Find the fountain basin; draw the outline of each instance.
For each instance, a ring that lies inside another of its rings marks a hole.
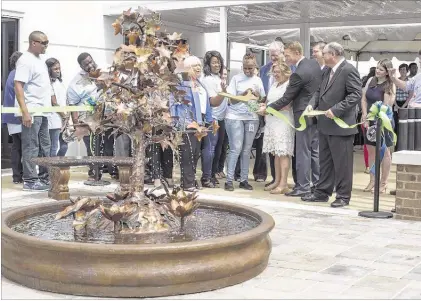
[[[202,240],[183,242],[156,244],[100,244],[49,240],[18,233],[10,228],[15,224],[32,216],[58,212],[68,205],[69,201],[41,204],[12,210],[3,214],[2,223],[2,274],[7,278],[18,283],[35,289],[65,294],[108,297],[152,297],[185,294],[213,290],[240,283],[255,277],[266,268],[271,250],[271,242],[268,234],[275,225],[271,216],[259,210],[235,204],[200,200],[201,207],[211,208],[238,213],[259,221],[258,225],[250,230],[238,234]]]

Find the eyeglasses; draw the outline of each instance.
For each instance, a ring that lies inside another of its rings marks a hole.
[[[49,43],[48,39],[47,41],[33,41],[39,43],[45,46],[47,46]]]

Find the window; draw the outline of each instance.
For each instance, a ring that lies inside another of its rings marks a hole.
[[[2,17],[1,30],[2,30],[1,35],[1,46],[2,68],[2,79],[1,83],[2,91],[8,75],[10,71],[9,59],[13,52],[18,50],[18,19],[15,19]]]

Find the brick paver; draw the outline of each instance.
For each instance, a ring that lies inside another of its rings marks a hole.
[[[200,197],[204,199],[223,200],[258,208],[272,215],[277,224],[271,234],[273,249],[267,269],[257,277],[242,284],[210,292],[172,297],[168,297],[175,299],[348,299],[421,299],[421,222],[394,220],[375,220],[358,217],[358,210],[372,208],[372,195],[361,191],[367,182],[368,176],[361,173],[361,167],[355,176],[353,204],[350,208],[333,209],[326,204],[312,206],[297,199],[271,195],[262,191],[257,191],[263,184],[255,185],[256,190],[251,192],[237,190],[233,193],[228,193],[220,189],[207,189],[200,192]],[[14,187],[9,176],[2,174],[2,211],[37,203],[51,201],[46,198],[46,193],[21,192],[21,187]],[[62,295],[38,291],[23,287],[2,277],[2,299],[88,299],[87,297]],[[83,185],[85,174],[74,170],[70,187],[71,195],[104,195],[116,187],[115,183],[105,187],[88,187]],[[383,195],[381,205],[383,210],[392,208],[394,200],[392,196]],[[391,173],[390,187],[394,187],[394,173]]]

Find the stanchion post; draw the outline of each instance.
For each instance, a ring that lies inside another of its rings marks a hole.
[[[373,211],[375,212],[379,212],[379,197],[380,175],[380,164],[381,166],[380,157],[381,142],[382,130],[382,120],[378,117],[376,124],[376,136],[375,157],[375,175],[374,196],[374,206]]]
[[[365,211],[359,212],[359,216],[370,218],[389,218],[393,217],[393,214],[389,212],[383,212],[379,211],[379,202],[380,170],[380,164],[381,166],[380,158],[380,154],[382,131],[382,120],[379,118],[377,118],[376,123],[376,135],[375,158],[375,175],[374,196],[374,200],[373,211]]]
[[[100,134],[96,134],[95,136],[94,134],[94,139],[95,147],[94,154],[96,157],[100,156]],[[95,164],[95,180],[96,182],[100,181],[100,168],[99,164]]]

